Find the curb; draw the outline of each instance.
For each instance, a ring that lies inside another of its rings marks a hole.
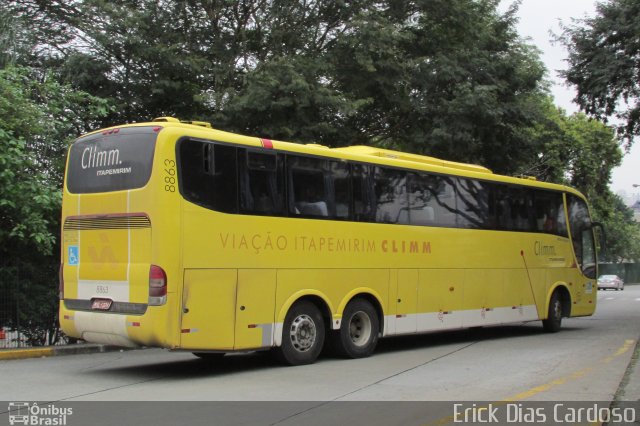
[[[0,351],[0,360],[24,359],[29,358],[46,357],[54,355],[54,349],[50,347],[45,348],[13,349]]]
[[[84,354],[103,353],[123,350],[127,350],[130,348],[123,348],[109,345],[91,344],[81,344],[77,345],[53,346],[38,348],[12,349],[6,349],[0,350],[0,361],[5,360],[9,360],[35,358],[47,357],[65,355]]]

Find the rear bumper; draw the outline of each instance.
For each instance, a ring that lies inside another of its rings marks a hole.
[[[59,309],[60,326],[63,332],[69,336],[90,342],[131,348],[140,346],[161,347],[174,347],[171,342],[172,336],[170,332],[171,328],[167,322],[168,305],[158,306],[149,306],[142,304],[114,302],[109,312],[91,311],[91,302],[77,299],[68,299],[60,302]]]
[[[126,347],[136,347],[140,345],[131,339],[127,330],[127,316],[123,315],[69,310],[65,308],[61,308],[61,314],[60,318],[61,328],[67,335],[93,343],[98,343]]]

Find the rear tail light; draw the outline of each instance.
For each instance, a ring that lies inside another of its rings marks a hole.
[[[150,305],[157,306],[165,304],[167,299],[167,279],[165,271],[160,267],[155,265],[151,265],[149,275],[149,299],[148,304]]]
[[[61,263],[59,269],[59,299],[62,300],[64,299],[64,278],[63,263]]]

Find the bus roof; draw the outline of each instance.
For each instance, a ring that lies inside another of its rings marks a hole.
[[[433,157],[391,150],[368,146],[349,146],[351,147],[335,148],[336,151],[384,158],[397,159],[430,165],[482,173],[493,173],[490,169],[478,165],[455,162],[444,160]]]
[[[427,171],[442,174],[446,174],[512,184],[543,188],[560,191],[567,191],[585,198],[583,194],[569,186],[538,181],[532,177],[517,177],[495,174],[489,169],[479,165],[449,161],[433,157],[363,145],[333,148],[313,143],[308,144],[279,141],[237,134],[216,129],[206,122],[192,121],[182,121],[172,117],[159,117],[150,122],[115,126],[115,128],[147,126],[160,126],[164,128],[184,129],[189,131],[189,135],[199,138],[212,139],[218,141],[262,148],[279,150],[356,161]],[[91,133],[104,132],[105,128]]]

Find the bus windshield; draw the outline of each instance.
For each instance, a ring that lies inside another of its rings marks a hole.
[[[80,138],[70,147],[67,174],[67,188],[72,193],[92,193],[107,192],[140,188],[146,185],[151,175],[153,159],[157,134],[153,127],[130,127],[132,128],[115,129]]]

